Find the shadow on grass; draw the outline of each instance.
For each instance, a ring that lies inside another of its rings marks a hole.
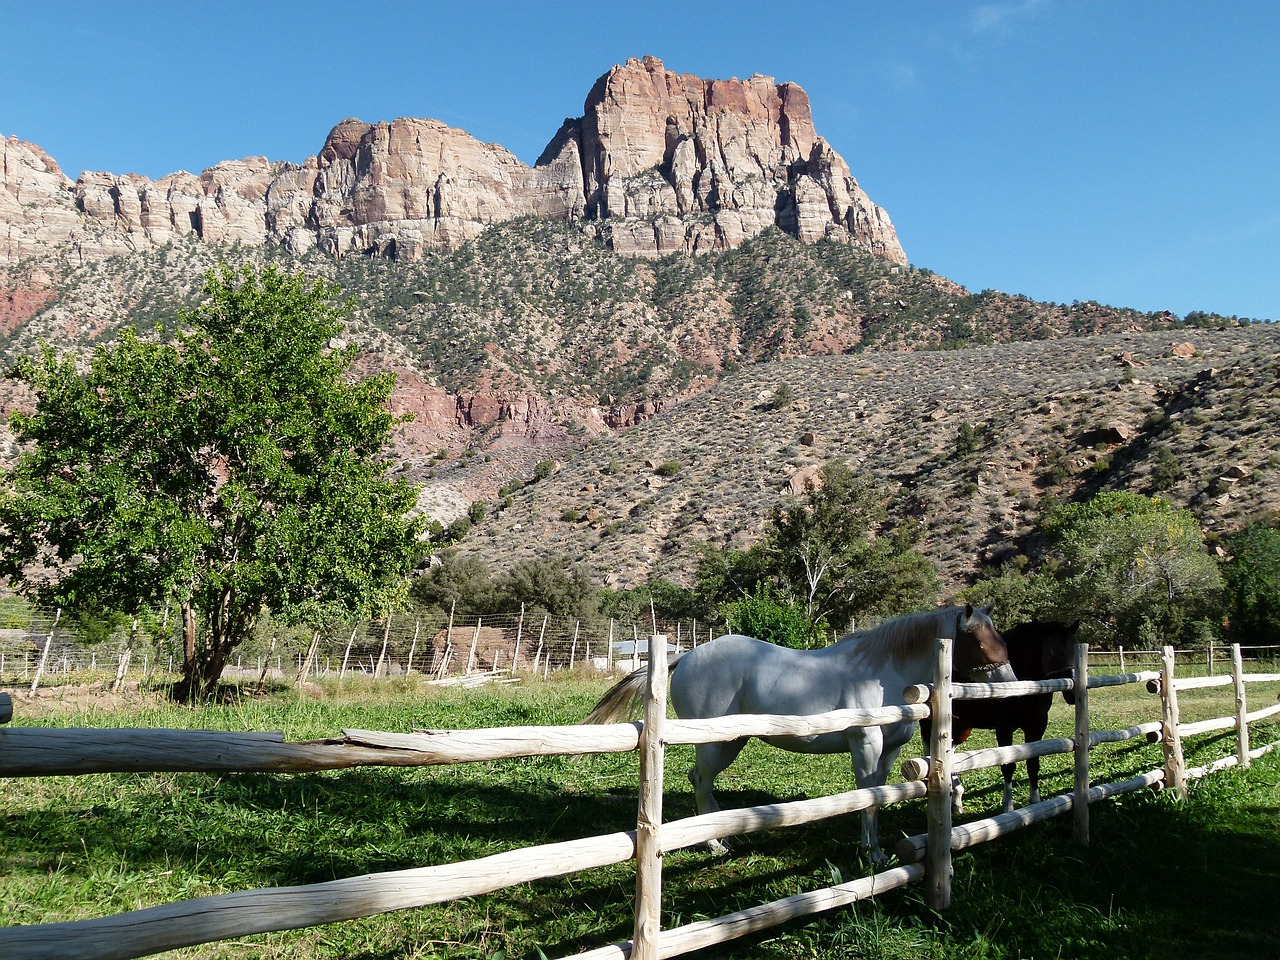
[[[1273,754],[1248,772],[1228,771],[1195,783],[1188,803],[1178,806],[1169,795],[1135,794],[1092,806],[1091,847],[1073,843],[1069,818],[1061,818],[957,855],[953,907],[941,917],[924,908],[919,886],[883,899],[711,951],[714,956],[799,957],[1079,958],[1192,956],[1215,959],[1276,956],[1275,905],[1280,902],[1280,762]],[[615,783],[566,759],[546,758],[490,765],[486,780],[466,768],[408,771],[369,769],[297,776],[120,775],[99,778],[90,803],[9,813],[0,818],[0,875],[89,871],[96,862],[124,863],[139,877],[184,869],[220,890],[292,885],[477,858],[511,849],[634,829],[635,789]],[[667,855],[664,873],[664,927],[688,923],[820,887],[868,872],[856,856],[857,814],[814,825],[735,837],[727,859],[692,850]],[[631,937],[634,867],[626,863],[569,877],[526,884],[445,908],[458,925],[511,941],[511,956],[532,952],[530,942],[557,956]],[[883,842],[924,829],[923,805],[916,801],[886,809],[880,818]],[[777,795],[759,790],[724,790],[719,798],[726,809],[777,801]],[[668,820],[692,814],[690,791],[673,787],[665,796]],[[350,952],[372,960],[381,952]]]

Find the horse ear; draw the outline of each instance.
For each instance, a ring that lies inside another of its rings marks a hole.
[[[964,616],[966,620],[970,619],[973,615],[974,609],[970,603],[966,602],[964,609]]]

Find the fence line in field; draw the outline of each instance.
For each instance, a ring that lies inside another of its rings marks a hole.
[[[548,677],[553,672],[584,668],[609,672],[623,668],[633,669],[643,662],[651,633],[666,634],[674,647],[684,650],[725,632],[725,624],[712,624],[693,618],[677,621],[658,619],[584,618],[522,611],[484,616],[444,615],[434,610],[393,611],[381,618],[327,624],[318,630],[266,631],[247,646],[233,652],[223,673],[228,680],[265,682],[355,678],[383,679],[416,675],[442,682],[468,677]],[[126,675],[145,682],[173,679],[181,672],[182,646],[175,617],[159,636],[126,624],[104,641],[93,643],[77,623],[59,611],[33,611],[25,627],[0,630],[0,686],[63,682],[73,675],[114,676],[117,689]]]
[[[799,717],[740,716],[703,720],[666,720],[665,657],[650,658],[645,722],[597,727],[532,727],[400,734],[345,730],[341,742],[285,743],[281,735],[184,731],[70,730],[0,727],[0,777],[122,770],[303,770],[367,764],[399,765],[467,762],[517,756],[643,750],[637,830],[519,849],[472,861],[336,880],[308,886],[241,891],[82,921],[0,928],[0,954],[13,960],[78,956],[91,941],[95,956],[122,960],[178,947],[371,915],[489,892],[514,884],[636,859],[637,908],[634,940],[590,951],[582,956],[651,958],[673,956],[864,898],[924,878],[929,906],[942,910],[951,902],[950,853],[1073,810],[1076,840],[1088,844],[1088,804],[1127,792],[1166,785],[1185,797],[1187,781],[1259,757],[1280,744],[1250,748],[1248,724],[1280,712],[1280,707],[1246,710],[1246,684],[1280,681],[1280,674],[1245,674],[1240,649],[1232,649],[1233,675],[1210,684],[1203,678],[1176,678],[1174,649],[1163,650],[1161,671],[1089,677],[1087,648],[1080,644],[1073,680],[987,684],[950,683],[951,641],[941,640],[933,684],[908,688],[906,705]],[[712,920],[665,930],[660,928],[662,854],[714,838],[817,821],[867,807],[927,796],[929,832],[899,842],[896,852],[904,865],[864,879],[792,897]],[[929,756],[903,764],[904,783],[807,800],[710,813],[663,824],[661,817],[661,774],[666,746],[773,733],[811,734],[918,719],[929,714],[936,718]],[[1077,692],[1074,737],[958,754],[951,749],[950,701],[1068,690]],[[993,818],[951,825],[951,771],[985,768],[1033,755],[1073,752],[1075,756],[1073,791]],[[1089,724],[1089,689],[1139,682],[1153,684],[1161,696],[1162,720],[1119,731],[1092,731]],[[1164,743],[1164,766],[1121,782],[1093,785],[1089,776],[1089,749],[1099,744],[1154,736]],[[1231,683],[1236,705],[1234,717],[1180,727],[1176,694],[1181,690]],[[1237,730],[1237,753],[1189,771],[1183,759],[1183,735],[1233,727]]]
[[[392,611],[381,618],[327,624],[318,629],[266,630],[243,649],[234,651],[223,674],[229,680],[260,683],[352,678],[383,679],[416,675],[445,684],[490,681],[519,676],[525,680],[571,669],[615,670],[636,668],[643,661],[650,633],[665,634],[676,649],[686,649],[728,631],[733,625],[686,619],[574,617],[520,611],[481,616],[445,615],[437,610]],[[0,630],[0,686],[63,682],[76,675],[99,679],[113,677],[116,690],[128,675],[144,683],[174,679],[181,670],[182,646],[176,618],[170,618],[158,637],[125,623],[107,640],[92,644],[76,622],[59,611],[34,610],[25,628]],[[1092,652],[1096,663],[1117,663],[1122,674],[1133,664],[1159,665],[1161,650],[1120,649]],[[1211,643],[1206,648],[1176,650],[1178,663],[1204,663],[1209,674],[1229,660],[1229,646]],[[1245,660],[1280,661],[1280,646],[1243,645]]]

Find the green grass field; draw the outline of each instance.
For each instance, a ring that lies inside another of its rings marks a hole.
[[[221,892],[319,881],[475,858],[523,846],[634,828],[638,763],[635,754],[517,760],[409,770],[372,768],[312,775],[124,774],[0,781],[0,925],[87,918]],[[1092,846],[1074,845],[1068,816],[957,855],[953,907],[942,916],[925,908],[919,886],[702,954],[768,958],[921,958],[1262,957],[1280,955],[1272,910],[1280,896],[1280,757],[1272,753],[1245,771],[1230,770],[1194,783],[1186,805],[1165,794],[1133,794],[1092,806]],[[180,951],[186,957],[364,958],[564,956],[631,936],[634,869],[624,864],[444,905]],[[412,681],[288,690],[192,710],[140,695],[118,705],[68,691],[15,705],[15,724],[281,730],[290,740],[334,736],[344,727],[397,731],[576,722],[605,688],[603,680],[569,679],[470,690],[429,688]],[[856,815],[806,827],[736,837],[729,859],[689,850],[669,855],[664,862],[664,927],[705,919],[859,875]],[[719,780],[717,794],[724,807],[816,796],[850,788],[848,757],[797,757],[754,743]],[[1094,728],[1159,718],[1159,699],[1131,687],[1093,692]],[[1095,783],[1129,776],[1161,764],[1158,744],[1100,747],[1093,755]],[[667,772],[666,819],[692,815],[693,799],[684,777],[693,748],[671,748]],[[966,774],[966,820],[999,809],[999,771]],[[923,831],[926,814],[922,800],[883,811],[882,840]],[[1182,694],[1184,721],[1231,713],[1230,693],[1220,689]],[[1071,757],[1044,760],[1045,796],[1070,790]],[[1188,746],[1189,766],[1234,750],[1229,732]],[[1069,736],[1072,713],[1058,700],[1048,736]],[[1280,736],[1275,725],[1256,728],[1256,744]],[[1257,707],[1274,687],[1249,687]],[[1016,787],[1025,803],[1025,780],[1020,769]]]

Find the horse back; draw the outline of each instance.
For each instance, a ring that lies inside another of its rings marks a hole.
[[[772,713],[798,715],[818,713],[846,706],[866,695],[848,668],[848,658],[831,646],[817,651],[791,649],[741,635],[725,635],[689,651],[672,672],[670,694],[673,708],[680,718],[708,718],[740,713]]]

